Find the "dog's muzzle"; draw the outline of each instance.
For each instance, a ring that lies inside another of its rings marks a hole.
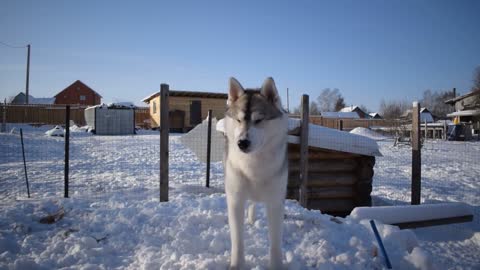
[[[242,139],[244,140],[239,140],[237,144],[241,151],[242,150],[243,152],[247,152],[247,150],[249,147],[251,143],[250,142],[248,139]]]

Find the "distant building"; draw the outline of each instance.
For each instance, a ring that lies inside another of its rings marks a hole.
[[[29,96],[29,104],[53,104],[54,102],[54,98],[36,98],[30,95]],[[25,93],[21,92],[15,96],[10,98],[8,101],[8,103],[13,104],[26,104],[26,97]]]
[[[428,123],[433,123],[434,121],[434,117],[431,113],[427,108],[421,108],[420,111],[420,122],[423,123],[427,122]],[[412,110],[410,109],[406,111],[400,118],[406,120],[411,120],[412,118]]]
[[[54,104],[61,104],[82,105],[86,105],[91,106],[100,104],[102,96],[95,91],[91,88],[79,80],[77,80],[69,86],[55,95],[55,100]]]
[[[362,110],[360,107],[356,106],[350,106],[343,108],[339,111],[342,112],[353,112],[358,114],[359,118],[363,119],[367,119],[370,118],[370,115]]]
[[[445,101],[445,103],[454,106],[455,112],[451,113],[446,116],[456,118],[459,122],[471,124],[473,134],[480,134],[480,90],[476,90],[461,96],[456,97],[452,99]]]
[[[373,113],[369,113],[370,117],[373,119],[383,119],[383,118],[379,113],[375,112]]]
[[[169,116],[170,130],[176,132],[182,132],[187,131],[199,124],[207,117],[208,111],[210,108],[212,111],[213,117],[220,119],[224,117],[228,95],[225,93],[203,92],[169,90]],[[149,105],[150,109],[150,118],[152,127],[159,127],[160,123],[160,93],[157,92],[141,100]]]

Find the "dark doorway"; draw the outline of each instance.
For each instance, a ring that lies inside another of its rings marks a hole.
[[[190,124],[191,126],[195,126],[200,123],[202,122],[201,109],[201,101],[199,100],[192,100],[190,106]]]
[[[185,128],[184,124],[185,112],[181,110],[175,110],[169,112],[170,130],[170,132],[184,132],[184,128]]]

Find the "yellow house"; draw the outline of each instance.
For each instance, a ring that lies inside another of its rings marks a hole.
[[[223,118],[226,110],[226,103],[228,95],[225,93],[199,92],[187,91],[169,90],[169,109],[170,131],[183,132],[190,130],[207,117],[209,110],[212,110],[212,115],[218,119]],[[151,128],[158,128],[160,125],[160,92],[157,92],[141,100],[149,105],[150,111]]]

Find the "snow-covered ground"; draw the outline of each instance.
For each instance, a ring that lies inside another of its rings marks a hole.
[[[83,132],[72,132],[70,163],[70,199],[63,199],[63,138],[48,137],[43,134],[53,126],[35,128],[25,125],[15,125],[16,134],[0,134],[0,269],[51,269],[56,268],[87,269],[225,269],[228,265],[230,244],[223,187],[223,168],[220,162],[212,164],[211,189],[204,188],[206,165],[198,161],[193,153],[180,143],[180,135],[172,135],[170,141],[170,203],[159,203],[159,132],[143,131],[134,136],[93,136]],[[333,218],[316,211],[307,211],[293,201],[287,201],[284,239],[285,263],[289,269],[385,269],[383,259],[367,220],[359,222],[351,218]],[[480,223],[476,220],[471,223],[401,231],[392,226],[377,224],[395,269],[478,269],[480,265]],[[478,162],[480,155],[480,143],[465,143],[434,141],[424,145],[422,160],[422,202],[429,203],[454,201],[468,203],[476,215],[480,214],[480,169]],[[382,157],[377,157],[374,181],[374,203],[378,205],[392,205],[407,204],[410,199],[410,149],[406,147],[393,147],[393,141],[379,141]],[[268,244],[265,211],[260,207],[255,224],[246,226],[246,251],[248,268],[265,269],[268,265]],[[24,130],[27,166],[32,198],[27,200],[20,141],[18,131],[21,126]],[[40,224],[39,220],[49,215],[60,219],[52,224]]]

